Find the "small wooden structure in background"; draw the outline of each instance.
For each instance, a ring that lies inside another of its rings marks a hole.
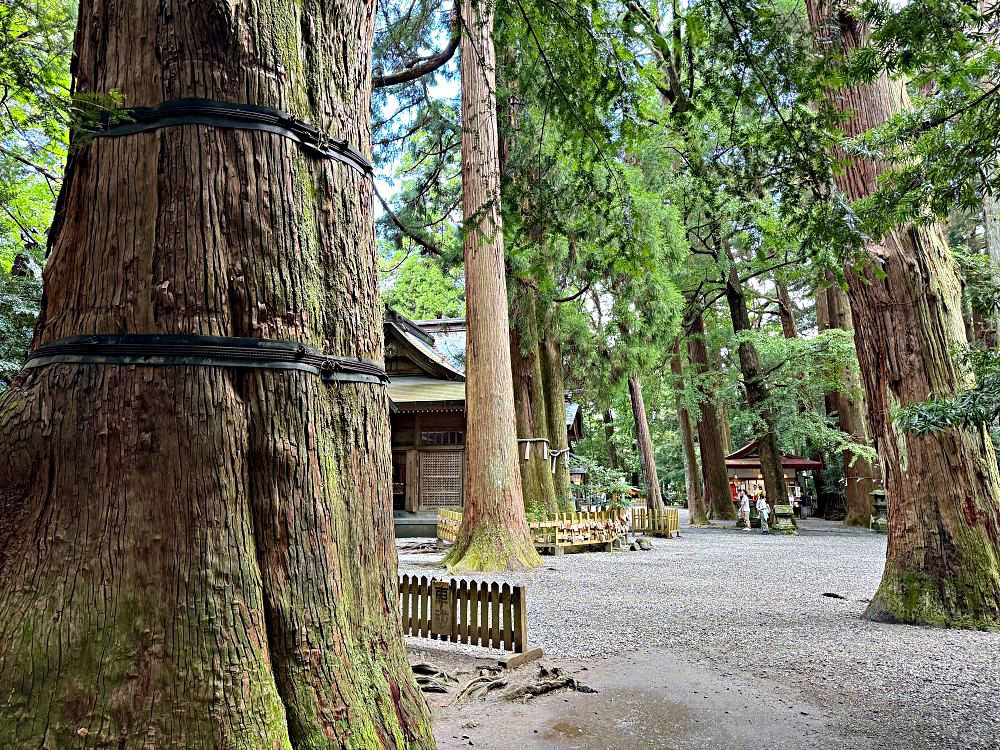
[[[403,574],[398,581],[400,612],[404,634],[421,637],[493,648],[502,648],[506,651],[521,654],[527,652],[526,593],[524,587],[506,583],[459,580],[439,580],[429,577]]]
[[[671,538],[675,535],[679,535],[679,514],[677,509],[661,509],[657,510],[633,507],[631,511],[631,526],[634,533],[640,533],[658,537]]]

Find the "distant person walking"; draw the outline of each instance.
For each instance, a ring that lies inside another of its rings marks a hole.
[[[739,496],[739,516],[744,529],[749,531],[751,527],[750,520],[750,515],[751,511],[750,506],[750,499],[745,490],[741,489]]]
[[[769,533],[768,528],[768,519],[770,511],[766,499],[760,495],[756,503],[756,508],[760,517],[762,533],[763,535],[767,535]]]

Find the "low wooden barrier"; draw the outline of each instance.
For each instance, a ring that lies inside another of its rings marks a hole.
[[[529,529],[534,546],[539,552],[560,555],[567,549],[599,546],[609,552],[621,543],[628,530],[628,519],[622,510],[556,514],[541,520],[528,521]],[[462,512],[442,509],[438,511],[437,526],[438,539],[454,542],[461,524]]]
[[[442,580],[421,576],[403,574],[399,579],[400,614],[404,633],[409,635],[494,648],[516,653],[524,653],[527,648],[526,597],[525,587],[495,582],[482,582],[452,579]]]
[[[632,532],[641,533],[653,536],[670,538],[679,534],[679,512],[675,509],[663,509],[653,510],[646,508],[638,508],[632,507],[631,512]]]
[[[444,509],[439,509],[437,519],[437,536],[441,541],[454,542],[457,538],[463,514],[459,511]]]
[[[605,551],[611,551],[620,544],[627,533],[627,520],[623,512],[619,510],[557,514],[543,520],[529,522],[529,528],[535,548],[540,552],[561,555],[566,549],[599,546]]]

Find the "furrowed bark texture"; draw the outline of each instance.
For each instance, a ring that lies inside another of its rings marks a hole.
[[[389,440],[385,392],[378,386],[348,383],[329,386],[304,373],[214,368],[60,364],[21,373],[0,401],[0,517],[0,746],[7,748],[434,748],[427,709],[409,670],[398,623],[396,564],[390,523]],[[315,160],[288,139],[268,133],[185,126],[88,142],[72,152],[50,241],[44,307],[34,342],[87,333],[212,334],[302,340],[332,353],[382,359],[382,331],[369,185],[361,175],[339,162]],[[369,150],[369,58],[373,33],[374,2],[268,0],[262,4],[82,1],[76,43],[76,90],[97,95],[119,90],[132,106],[191,96],[280,107]]]
[[[873,620],[969,627],[1000,626],[1000,480],[995,453],[985,429],[947,431],[923,437],[898,432],[891,416],[894,409],[937,395],[949,395],[965,384],[950,355],[954,347],[967,343],[962,319],[960,280],[940,227],[906,225],[868,249],[877,258],[885,278],[878,278],[871,267],[848,275],[849,295],[872,432],[879,452],[889,509],[888,559],[881,584],[865,614]],[[834,105],[848,116],[844,130],[853,135],[878,124],[908,106],[903,89],[883,76],[873,84],[831,93]],[[819,45],[839,56],[863,45],[866,29],[849,11],[808,0],[809,19]],[[837,178],[838,188],[851,200],[870,193],[884,164],[854,159]]]
[[[682,454],[684,469],[687,506],[689,510],[689,524],[694,525],[707,525],[709,521],[708,516],[708,507],[705,497],[702,473],[699,471],[692,427],[689,412],[684,406],[683,396],[684,386],[679,339],[674,340],[671,362],[671,371],[676,378],[675,393],[675,402],[678,421],[678,429],[682,447]]]
[[[729,487],[728,471],[725,464],[725,450],[723,446],[719,414],[711,393],[703,392],[701,396],[700,410],[701,416],[697,424],[706,502],[714,518],[731,520],[737,518]],[[691,320],[688,344],[688,355],[696,374],[703,376],[710,372],[709,357],[705,337],[705,329],[703,317],[699,315]]]
[[[740,366],[749,407],[758,412],[765,425],[765,430],[757,439],[766,499],[770,507],[786,502],[786,494],[779,450],[772,415],[765,407],[769,394],[764,379],[763,370],[756,347],[750,341],[742,341],[738,349]],[[751,327],[746,300],[734,263],[726,281],[726,297],[734,332],[750,331]],[[774,512],[769,516],[774,522]]]
[[[537,292],[521,279],[511,279],[512,297],[510,347],[513,378],[517,439],[550,439],[548,412],[540,351]],[[530,512],[556,513],[558,509],[556,490],[547,450],[554,447],[551,443],[533,442],[518,444],[518,458],[525,509]],[[527,451],[528,459],[523,459]]]
[[[870,461],[845,451],[843,455],[844,464],[846,504],[845,525],[868,526],[872,515],[871,492],[876,488],[876,472]],[[867,425],[867,418],[863,396],[859,398],[852,394],[861,387],[856,378],[846,384],[847,391],[826,394],[828,414],[836,413],[839,428],[856,442],[866,444],[871,442]],[[820,329],[837,328],[847,331],[855,331],[847,293],[831,278],[831,285],[819,291],[818,295],[825,295],[823,307],[826,316],[817,316]]]
[[[500,211],[500,182],[495,80],[495,51],[492,37],[494,8],[489,2],[473,0],[461,4],[463,32],[461,44],[462,174],[468,341],[466,384],[467,427],[466,442],[466,504],[458,537],[445,561],[455,571],[525,569],[542,563],[529,538],[518,465],[503,238]]]
[[[649,508],[656,509],[664,507],[658,477],[654,451],[648,424],[640,379],[637,372],[631,372],[628,377],[628,384],[636,431],[640,460],[645,486],[647,503]]]

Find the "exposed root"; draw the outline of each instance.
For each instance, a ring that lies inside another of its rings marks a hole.
[[[458,684],[458,679],[449,673],[433,665],[426,663],[420,663],[412,666],[416,681],[422,692],[445,693],[450,691],[453,686]]]
[[[539,672],[537,680],[533,683],[522,685],[513,686],[502,693],[501,697],[506,700],[519,700],[523,702],[531,698],[546,694],[564,688],[583,693],[596,693],[597,691],[566,674],[563,670],[556,668],[549,669],[542,667]]]

